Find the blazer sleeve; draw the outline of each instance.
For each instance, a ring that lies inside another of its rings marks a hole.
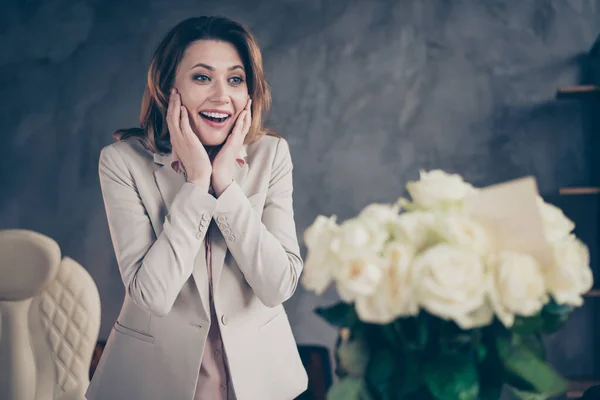
[[[294,218],[292,195],[293,191],[292,173],[293,167],[287,142],[280,138],[276,149],[263,212],[262,219],[253,209],[241,188],[234,182],[229,185],[217,199],[217,205],[214,211],[214,217],[221,231],[228,229],[232,233],[224,234],[229,250],[258,298],[267,306],[274,307],[289,299],[295,291],[303,265],[299,248]]]
[[[169,313],[181,289],[192,273],[195,257],[201,249],[208,225],[216,206],[217,200],[201,188],[191,183],[184,183],[174,198],[164,222],[162,232],[156,238],[151,222],[137,188],[136,183],[124,159],[116,146],[107,146],[101,151],[99,163],[99,178],[111,237],[121,276],[127,293],[139,307],[154,315],[163,316]]]

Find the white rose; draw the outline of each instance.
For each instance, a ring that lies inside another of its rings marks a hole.
[[[489,272],[489,296],[491,304],[499,320],[507,327],[512,327],[515,315],[526,316],[532,316],[539,312],[549,298],[547,294],[541,268],[535,259],[529,255],[510,251],[504,251],[490,257],[488,262]]]
[[[464,197],[477,191],[471,184],[464,181],[460,175],[456,174],[449,174],[441,170],[433,170],[429,172],[420,171],[420,180],[408,182],[406,187],[412,199],[414,205],[422,209],[461,209]]]
[[[359,214],[358,218],[364,218],[368,220],[372,220],[377,221],[381,223],[388,223],[397,219],[399,211],[399,206],[397,205],[377,203],[373,203],[365,207]]]
[[[393,228],[399,216],[399,206],[395,205],[374,203],[367,206],[360,212],[357,218],[370,233],[371,237],[371,242],[378,247],[381,246],[389,240],[393,231]]]
[[[383,260],[371,253],[365,252],[364,254],[355,256],[351,258],[344,258],[339,268],[334,271],[334,276],[338,293],[341,299],[345,302],[350,303],[363,296],[369,296],[373,294],[379,284],[382,277],[385,266]]]
[[[400,317],[416,315],[418,311],[418,303],[415,295],[416,269],[411,266],[415,253],[413,247],[400,243],[393,243],[386,248],[385,257],[388,266],[385,270],[378,286],[372,295],[357,298],[355,305],[358,316],[362,321],[371,323],[386,324]]]
[[[328,218],[323,216],[318,216],[310,227],[304,232],[304,241],[307,248],[307,256],[304,265],[301,281],[304,287],[308,290],[314,291],[316,294],[321,295],[329,285],[333,277],[333,272],[339,263],[332,249],[332,241],[339,227],[336,223],[335,217]]]
[[[545,202],[539,195],[537,198],[537,202],[546,236],[546,239],[550,242],[560,240],[567,236],[573,231],[575,224],[568,218],[565,215],[561,209],[551,204]]]
[[[447,244],[440,244],[426,250],[423,254],[415,259],[413,267],[419,271],[420,282],[418,283],[417,298],[421,306],[432,314],[444,319],[454,320],[462,329],[468,329],[489,324],[493,317],[492,310],[486,300],[486,274],[484,266],[480,258],[475,252]]]
[[[359,296],[367,296],[372,294],[378,284],[382,274],[382,270],[385,266],[379,256],[383,248],[381,237],[374,233],[361,219],[356,218],[348,220],[341,224],[331,242],[331,249],[340,262],[332,273],[341,299],[346,302],[352,302]]]
[[[562,240],[551,243],[552,252],[554,257],[554,263],[546,267],[544,271],[546,286],[556,302],[560,304],[568,304],[574,306],[581,306],[583,303],[582,295],[591,289],[593,284],[593,278],[590,266],[589,252],[587,246],[573,235],[570,235]]]
[[[409,244],[418,251],[439,241],[439,238],[436,234],[436,217],[434,213],[426,211],[403,212],[395,222],[393,228],[393,237],[395,241]]]
[[[382,250],[384,242],[378,232],[374,232],[362,219],[355,218],[348,220],[341,224],[335,236],[332,240],[332,250],[336,253],[343,259],[350,259],[367,252],[376,254]]]
[[[487,230],[480,224],[472,218],[465,215],[457,214],[451,214],[447,215],[437,215],[437,230],[443,241],[456,246],[461,247],[468,248],[483,256],[489,252],[491,247],[490,237]]]

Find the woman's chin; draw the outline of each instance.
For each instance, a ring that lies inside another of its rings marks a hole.
[[[224,143],[227,137],[227,135],[223,133],[216,133],[216,132],[209,135],[197,135],[200,141],[205,147],[208,146],[212,147],[213,146],[218,146]]]
[[[215,140],[211,140],[209,141],[201,141],[204,146],[207,147],[216,147],[221,145],[226,141],[224,140],[219,140],[221,141]]]
[[[192,128],[194,132],[204,146],[218,146],[223,144],[227,138],[232,129],[229,123],[222,127],[216,128],[208,125],[205,121],[201,120],[199,121],[195,121],[194,127]]]

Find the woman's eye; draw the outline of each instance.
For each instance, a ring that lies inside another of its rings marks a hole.
[[[206,75],[201,74],[197,75],[194,75],[193,79],[196,80],[203,82],[210,80],[210,78]]]
[[[236,77],[238,76],[230,78],[230,80],[233,84],[238,85],[242,83],[243,81],[244,80],[240,77]]]

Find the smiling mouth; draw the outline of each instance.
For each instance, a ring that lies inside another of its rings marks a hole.
[[[203,118],[211,122],[216,123],[221,123],[227,120],[230,116],[230,115],[218,113],[210,113],[200,112],[199,115]]]

